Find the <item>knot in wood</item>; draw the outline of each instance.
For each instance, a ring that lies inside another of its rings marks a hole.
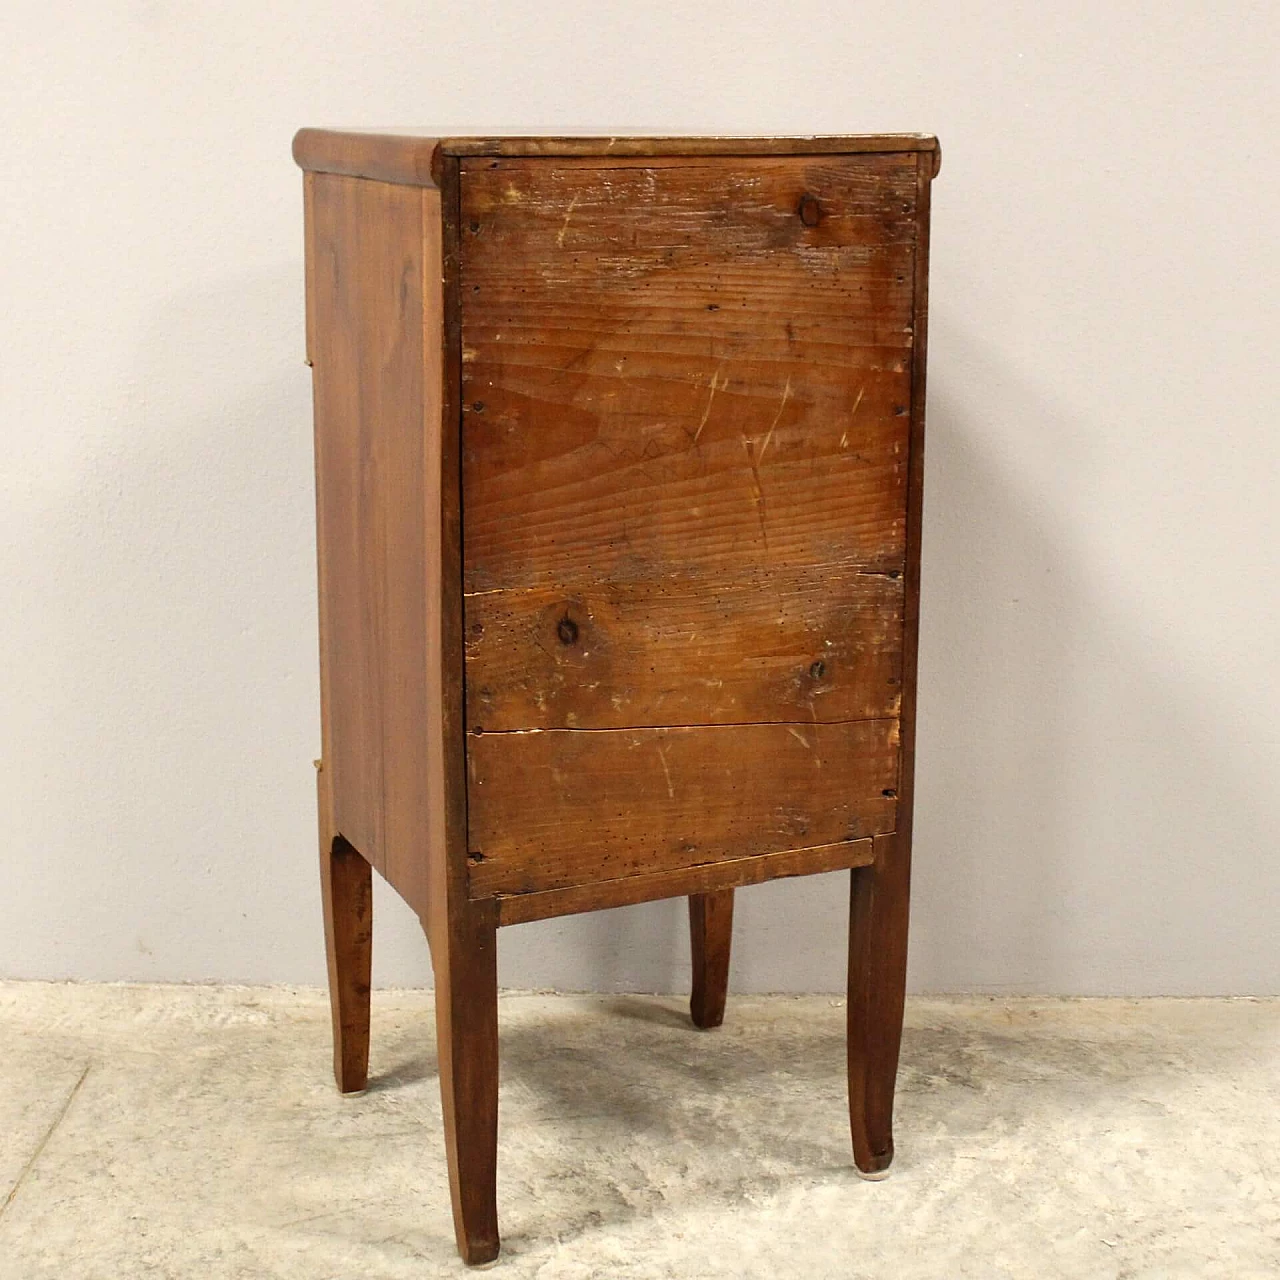
[[[579,630],[577,624],[566,615],[557,623],[557,633],[560,640],[566,646],[574,644],[578,638]]]
[[[818,201],[812,194],[806,193],[801,196],[798,207],[798,214],[803,224],[808,227],[816,227],[822,218],[822,211]]]

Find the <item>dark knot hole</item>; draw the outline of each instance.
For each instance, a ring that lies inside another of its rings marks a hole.
[[[579,629],[576,623],[566,615],[557,623],[557,632],[560,642],[567,646],[573,644],[578,640]]]

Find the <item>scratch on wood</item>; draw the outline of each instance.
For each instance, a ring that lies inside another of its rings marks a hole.
[[[718,389],[722,389],[718,383],[719,374],[723,369],[723,362],[712,375],[709,394],[702,417],[694,436],[694,443],[696,444],[708,420],[714,398]]]
[[[807,749],[812,749],[810,742],[805,737],[798,729],[789,725],[787,727],[787,732],[803,745]]]
[[[763,545],[766,555],[769,551],[766,518],[765,500],[760,480],[758,463],[754,455],[752,444],[744,434],[740,433],[740,438],[750,466],[754,494],[753,495],[759,521]]]
[[[557,247],[563,247],[564,242],[574,210],[580,198],[580,193],[575,193],[569,205],[564,218],[563,224],[557,236]]]
[[[760,451],[760,457],[762,460],[768,447],[775,429],[781,417],[791,391],[790,378],[788,375],[778,409],[766,435]]]
[[[674,799],[674,789],[668,765],[662,745],[659,743],[657,746],[659,756],[664,772],[669,798]]]
[[[0,1207],[0,1218],[8,1210],[21,1187],[45,1149],[53,1134],[63,1121],[80,1090],[84,1084],[93,1064],[87,1064],[56,1115],[19,1173],[17,1178]]]
[[[850,412],[851,419],[855,416],[861,403],[865,393],[865,383],[859,389],[857,396]]]

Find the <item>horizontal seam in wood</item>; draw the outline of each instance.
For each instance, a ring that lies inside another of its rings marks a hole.
[[[875,841],[896,834],[891,832],[849,840],[775,851],[728,859],[713,860],[650,872],[640,872],[631,875],[518,892],[497,892],[470,899],[475,902],[493,900],[499,904],[499,911],[504,902],[514,904],[539,899],[547,900],[566,897],[575,893],[591,893],[632,884],[661,884],[668,881],[676,881],[695,872],[717,869],[728,871],[755,863],[778,863],[826,850],[853,849],[867,845],[869,854],[866,861],[849,863],[850,867],[868,866],[873,864]],[[679,891],[671,896],[683,896]]]
[[[528,593],[538,592],[555,594],[640,585],[647,586],[655,581],[677,585],[686,583],[692,587],[706,588],[707,577],[678,576],[673,575],[656,578],[599,579],[582,582],[562,583],[551,582],[529,585],[519,585],[464,591],[464,600],[499,594]],[[851,577],[871,577],[895,580],[903,578],[903,570],[848,569],[836,562],[813,565],[800,565],[799,570],[773,575],[777,577],[801,577],[802,573],[845,570]],[[711,579],[719,590],[740,586],[747,588],[758,586],[752,579],[736,577],[716,577]]]
[[[772,720],[748,722],[729,722],[670,724],[623,726],[552,726],[515,729],[484,729],[471,731],[470,737],[526,735],[546,733],[604,733],[657,732],[669,730],[706,729],[718,730],[751,727],[802,727],[807,728],[883,722],[887,724],[898,723],[898,716],[867,716],[826,721],[802,720]]]

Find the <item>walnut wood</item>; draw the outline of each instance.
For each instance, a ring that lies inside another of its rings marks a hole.
[[[704,1030],[720,1026],[723,1022],[729,974],[734,898],[733,889],[711,893],[691,895],[688,901],[691,945],[692,987],[690,1002],[691,1017],[695,1025]]]
[[[335,837],[330,824],[330,808],[323,769],[317,773],[322,901],[333,1033],[334,1076],[340,1092],[359,1092],[366,1087],[369,1061],[372,936],[372,866],[342,837]]]
[[[782,878],[840,870],[869,864],[873,856],[871,839],[864,839],[752,856],[665,871],[628,876],[542,892],[496,896],[500,925],[509,925],[585,911],[605,909],[696,893],[711,893]]]
[[[894,829],[898,760],[898,721],[891,719],[825,724],[780,724],[486,733],[470,740],[470,894],[528,893],[661,870],[862,838]]]
[[[910,862],[909,847],[893,835],[875,838],[875,862],[851,872],[851,897],[847,1032],[847,1049],[851,1130],[855,1163],[862,1173],[874,1176],[887,1170],[893,1158],[892,1112],[904,1009]]]
[[[913,807],[923,480],[928,299],[928,265],[931,182],[938,166],[921,162],[917,178],[917,243],[914,272],[912,402],[906,541],[906,603],[903,627],[903,694],[901,716],[899,791],[896,833],[876,838],[874,862],[852,872],[847,1045],[851,1127],[855,1161],[861,1172],[874,1176],[887,1171],[894,1154],[892,1115],[905,1000]]]
[[[302,128],[293,139],[293,156],[303,171],[326,172],[410,185],[436,185],[451,156],[625,157],[684,157],[708,155],[835,154],[924,151],[940,157],[937,141],[932,135],[916,134],[784,137],[538,137],[436,138],[405,131],[370,131]]]
[[[311,179],[311,351],[316,414],[317,489],[322,681],[326,706],[323,757],[333,794],[335,831],[346,838],[420,911],[426,901],[424,844],[432,819],[425,788],[434,708],[424,656],[429,614],[440,606],[434,593],[428,594],[424,519],[429,454],[440,447],[423,429],[425,403],[438,403],[438,372],[424,345],[424,280],[429,252],[423,228],[438,224],[437,193],[318,174]]]
[[[927,135],[789,139],[455,138],[301,130],[294,146],[304,173],[308,355],[315,391],[323,765],[319,777],[321,869],[339,1087],[362,1088],[367,1074],[371,863],[421,916],[435,966],[440,1073],[458,1249],[473,1264],[496,1256],[497,926],[667,896],[689,895],[696,1023],[714,1026],[724,1012],[734,887],[788,875],[852,868],[848,1071],[855,1161],[879,1173],[892,1156],[892,1107],[905,975],[915,720],[929,196],[941,153]]]
[[[458,1248],[465,1262],[473,1265],[491,1261],[499,1252],[496,1197],[498,1098],[498,1035],[496,941],[497,917],[492,900],[483,904],[465,904],[454,916],[447,946],[432,943],[436,1000],[437,1049],[453,1214]]]

